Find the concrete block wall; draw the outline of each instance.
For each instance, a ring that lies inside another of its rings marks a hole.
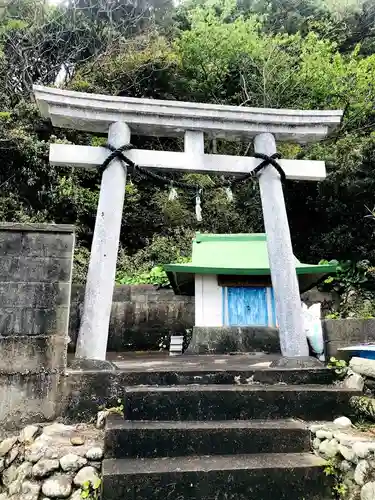
[[[74,247],[74,230],[72,226],[49,224],[34,224],[0,223],[0,426],[15,427],[31,421],[39,421],[52,419],[58,414],[60,382],[66,366],[73,253]]]
[[[172,290],[158,289],[151,285],[116,285],[114,291],[109,330],[108,351],[119,351],[156,350],[163,337],[173,334],[183,333],[194,325],[194,297],[176,296]],[[71,339],[69,350],[74,350],[80,323],[84,294],[84,287],[76,284],[72,289],[71,314],[70,318],[69,335]]]

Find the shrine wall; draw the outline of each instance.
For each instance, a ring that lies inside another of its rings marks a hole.
[[[0,223],[0,415],[0,426],[18,426],[33,420],[39,421],[52,418],[58,413],[57,404],[61,378],[66,368],[72,265],[74,242],[74,228],[70,226],[49,224],[32,224]]]
[[[195,309],[196,313],[195,320],[195,326],[204,327],[219,327],[223,326],[223,301],[222,288],[218,284],[217,275],[195,275]]]

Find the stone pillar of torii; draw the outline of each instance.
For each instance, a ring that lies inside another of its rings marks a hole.
[[[184,136],[185,152],[170,152],[133,149],[124,154],[139,166],[164,170],[192,171],[210,174],[237,175],[251,172],[262,160],[255,158],[204,153],[204,136],[237,140],[254,140],[255,152],[270,156],[276,153],[276,140],[304,144],[322,139],[341,122],[342,110],[315,110],[267,109],[109,96],[83,93],[39,86],[34,86],[35,97],[42,115],[50,118],[54,126],[96,133],[108,133],[108,143],[117,148],[131,142],[131,134],[165,137],[170,136]],[[77,343],[76,357],[94,360],[105,360],[110,316],[114,286],[126,181],[126,174],[120,161],[116,158],[103,172],[85,293],[84,310]],[[309,351],[303,327],[301,302],[289,227],[280,175],[274,167],[268,166],[260,173],[259,182],[272,282],[275,297],[282,356],[296,360],[308,357]],[[106,148],[74,145],[52,144],[50,148],[50,163],[55,166],[67,166],[87,168],[98,168],[110,153]],[[288,179],[318,181],[326,177],[324,161],[281,160],[278,161]]]

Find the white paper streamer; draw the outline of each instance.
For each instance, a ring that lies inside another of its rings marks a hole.
[[[169,201],[173,201],[178,198],[178,194],[176,189],[172,186],[169,193],[168,199]]]
[[[202,215],[201,202],[201,198],[199,194],[196,197],[196,203],[195,207],[196,217],[197,221],[200,222],[202,221]]]
[[[233,201],[233,193],[230,187],[226,187],[225,190],[227,198],[228,201],[231,202]]]

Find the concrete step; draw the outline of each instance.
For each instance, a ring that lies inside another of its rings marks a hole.
[[[250,380],[257,383],[268,384],[284,383],[289,384],[329,384],[333,382],[335,376],[333,371],[323,366],[304,368],[271,367],[272,362],[279,359],[280,355],[266,355],[262,353],[249,353],[238,355],[186,355],[171,357],[154,356],[125,358],[112,360],[120,371],[124,385],[168,385],[205,384],[225,384],[246,383]]]
[[[282,454],[257,454],[253,455],[185,457],[145,459],[106,459],[103,463],[103,500],[166,500],[303,500],[320,500],[330,497],[330,485],[323,473],[324,462],[310,453]]]
[[[263,366],[251,366],[248,361],[251,356],[191,356],[187,359],[183,356],[177,356],[167,363],[165,359],[148,363],[144,360],[128,363],[126,370],[91,370],[73,369],[67,370],[66,384],[68,397],[63,412],[63,417],[70,422],[94,418],[98,409],[98,401],[110,406],[116,406],[118,399],[125,399],[125,390],[135,386],[185,386],[208,385],[249,385],[294,385],[298,386],[316,384],[322,385],[332,383],[333,372],[324,368],[302,369],[268,368],[269,362],[265,361]],[[253,418],[264,418],[260,415]],[[194,416],[189,420],[197,420]]]
[[[165,421],[172,420],[193,421],[200,420],[204,421],[262,419],[274,419],[293,418],[307,420],[329,420],[346,413],[349,407],[348,403],[350,398],[360,393],[335,386],[305,385],[286,386],[282,385],[265,386],[251,385],[188,385],[157,387],[153,386],[125,387],[125,420],[150,420]]]
[[[312,369],[290,369],[269,368],[265,369],[257,369],[237,370],[226,372],[218,370],[196,371],[190,371],[182,370],[174,372],[163,372],[161,371],[151,372],[129,373],[121,371],[121,376],[128,385],[177,385],[200,384],[233,384],[240,383],[245,384],[249,382],[263,384],[286,384],[290,385],[295,384],[299,385],[306,384],[331,384],[334,379],[333,371],[324,368]]]
[[[173,457],[192,455],[219,455],[236,454],[309,452],[310,448],[310,433],[306,424],[300,421],[291,420],[256,420],[246,421],[242,420],[228,421],[186,421],[168,422],[147,421],[129,422],[118,416],[111,416],[107,422],[105,433],[105,449],[107,458],[132,458]]]

